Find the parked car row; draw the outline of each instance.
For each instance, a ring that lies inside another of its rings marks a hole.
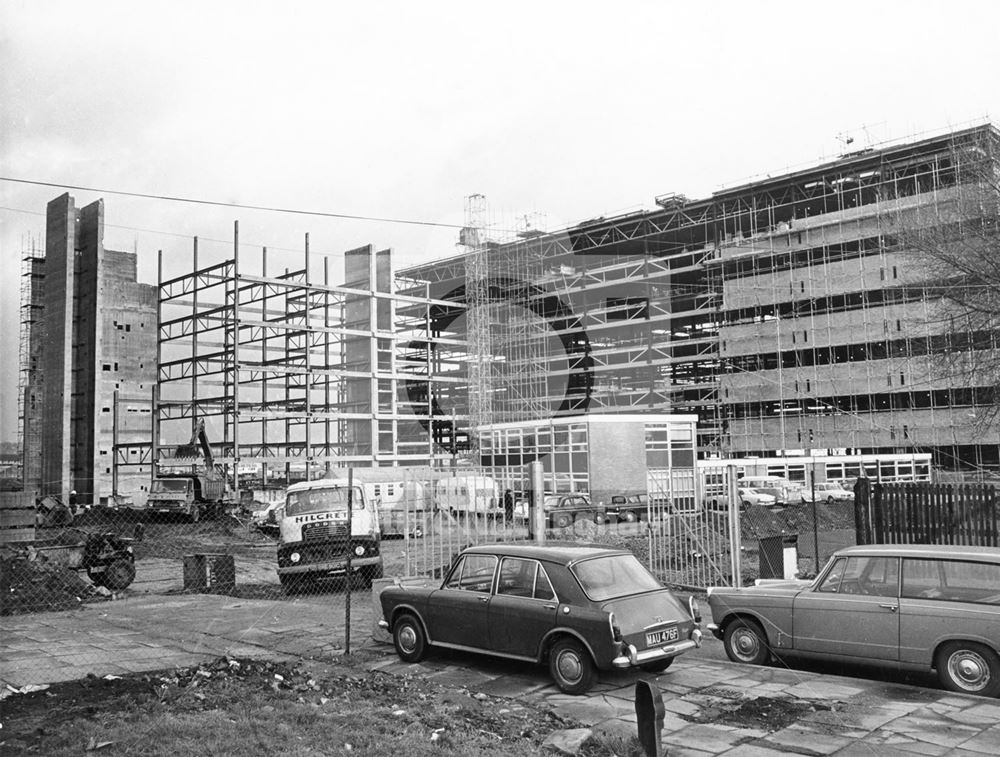
[[[440,585],[418,587],[396,584],[381,591],[382,627],[391,633],[397,654],[407,662],[418,662],[434,647],[458,649],[548,665],[553,680],[565,693],[580,694],[590,689],[599,670],[637,668],[654,673],[665,671],[678,656],[702,645],[701,616],[695,600],[682,601],[651,574],[631,552],[597,545],[558,544],[505,544],[470,547],[458,554]],[[761,665],[780,657],[797,655],[841,663],[864,662],[907,669],[935,670],[943,687],[960,693],[1000,696],[1000,549],[917,545],[879,545],[847,548],[836,553],[815,580],[760,580],[755,587],[708,589],[712,618],[707,628],[721,640],[732,662]]]
[[[874,545],[847,548],[836,553],[814,581],[759,581],[756,587],[708,589],[713,622],[707,627],[724,642],[727,655],[732,661],[763,665],[776,656],[802,656],[838,662],[868,662],[904,669],[935,670],[942,686],[953,691],[988,696],[1000,696],[1000,550],[992,548],[931,545]]]

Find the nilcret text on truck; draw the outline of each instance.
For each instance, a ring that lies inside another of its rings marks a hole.
[[[280,523],[277,572],[282,585],[290,592],[303,589],[317,579],[330,576],[346,576],[348,569],[348,553],[350,553],[350,572],[368,584],[383,575],[378,516],[374,504],[361,485],[350,486],[342,479],[323,478],[291,485],[287,490],[285,502],[277,517]],[[348,533],[348,500],[351,504],[350,533]]]

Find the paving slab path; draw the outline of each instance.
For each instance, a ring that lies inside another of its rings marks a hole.
[[[354,594],[351,603],[351,646],[384,651],[369,666],[390,675],[419,674],[444,684],[496,696],[540,703],[598,734],[635,735],[635,683],[641,677],[655,682],[664,700],[663,744],[670,755],[752,757],[780,755],[979,755],[1000,753],[1000,702],[913,686],[773,667],[754,667],[707,659],[694,652],[679,658],[669,670],[657,676],[627,671],[603,674],[588,696],[566,696],[553,686],[544,667],[478,656],[435,651],[418,665],[400,662],[389,645],[373,640],[375,609],[369,594]],[[346,645],[345,594],[333,593],[280,600],[248,599],[206,594],[151,595],[87,605],[71,611],[0,617],[0,689],[13,690],[36,684],[195,665],[224,655],[273,659],[321,658],[342,654]],[[580,743],[580,732],[565,733],[565,744]]]

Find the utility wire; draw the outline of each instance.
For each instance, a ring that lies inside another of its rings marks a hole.
[[[254,205],[230,202],[136,192],[32,180],[15,177],[0,176],[0,181],[22,184],[73,190],[165,201],[233,208],[341,219],[435,227],[462,229],[463,225],[421,220],[372,216],[269,206]]]

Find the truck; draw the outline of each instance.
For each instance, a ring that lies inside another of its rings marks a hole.
[[[185,516],[192,523],[199,521],[202,515],[211,516],[217,515],[231,498],[223,473],[216,466],[202,419],[195,424],[190,443],[179,445],[173,457],[165,461],[171,472],[154,474],[144,511]]]
[[[285,591],[291,594],[305,589],[320,579],[327,577],[361,578],[366,585],[383,576],[383,562],[380,547],[380,528],[375,502],[366,494],[364,486],[338,478],[323,478],[294,484],[288,487],[283,506],[278,509],[276,518],[279,522],[279,542],[277,550],[277,573]],[[350,501],[350,529],[348,525],[348,505]]]

